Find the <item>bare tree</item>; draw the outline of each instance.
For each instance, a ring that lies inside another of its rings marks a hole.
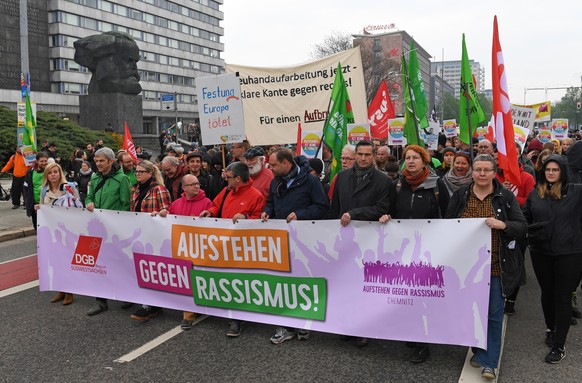
[[[320,59],[345,50],[349,49],[353,47],[352,36],[349,34],[334,31],[329,35],[327,35],[324,39],[322,43],[314,45],[314,48],[310,55],[315,60]]]
[[[399,73],[400,71],[400,61],[398,57],[388,57],[382,53],[378,54],[373,48],[371,39],[361,39],[356,45],[360,46],[363,69],[367,103],[369,105],[376,93],[382,81],[386,81],[389,89],[390,93],[397,92],[401,81]],[[352,35],[335,31],[325,37],[322,43],[314,45],[314,49],[310,56],[314,59],[319,59],[336,53],[354,47],[354,41]]]

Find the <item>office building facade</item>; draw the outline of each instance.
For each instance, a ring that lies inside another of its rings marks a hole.
[[[91,73],[74,61],[74,42],[81,38],[110,31],[126,32],[134,38],[140,50],[140,60],[137,64],[141,79],[143,106],[143,133],[155,134],[179,120],[185,124],[196,121],[198,112],[194,83],[196,77],[224,73],[224,61],[221,57],[224,47],[221,41],[224,31],[220,24],[224,15],[220,10],[221,0],[49,0],[40,2],[28,2],[29,31],[33,28],[39,34],[45,33],[44,38],[29,39],[29,44],[32,100],[37,103],[37,110],[54,111],[75,120],[79,114],[79,96],[87,94]],[[20,99],[19,82],[19,68],[17,83],[0,83],[0,105],[6,105],[13,108]],[[175,94],[177,110],[162,110],[160,99],[163,94]],[[49,53],[39,58],[45,67],[34,69],[32,63],[32,53],[44,50]],[[19,0],[3,0],[15,5],[9,9],[18,9]],[[31,22],[31,15],[35,15],[42,22]],[[48,78],[48,85],[36,80]],[[4,64],[0,55],[0,65]]]
[[[461,61],[459,60],[455,61],[449,61],[433,62],[431,65],[431,73],[438,75],[451,85],[454,89],[456,99],[460,97]],[[471,70],[476,82],[476,88],[477,92],[481,93],[485,91],[485,69],[477,62],[470,60],[470,64]]]

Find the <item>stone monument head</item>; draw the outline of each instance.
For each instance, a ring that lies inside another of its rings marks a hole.
[[[122,32],[106,32],[99,35],[92,35],[74,42],[75,52],[74,60],[79,64],[86,67],[91,71],[92,75],[88,90],[89,94],[110,93],[139,94],[142,89],[139,83],[140,77],[137,68],[137,63],[139,59],[139,49],[136,43],[129,34]]]

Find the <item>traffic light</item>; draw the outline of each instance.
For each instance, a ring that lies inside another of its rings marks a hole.
[[[580,110],[582,106],[580,101],[578,101],[577,104],[577,109]]]

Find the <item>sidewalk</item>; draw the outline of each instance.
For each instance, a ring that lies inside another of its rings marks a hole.
[[[33,227],[31,218],[26,216],[26,210],[21,207],[17,209],[12,209],[12,204],[10,200],[8,201],[0,201],[0,242],[2,242],[24,237],[36,235],[36,233]],[[6,189],[10,187],[11,179],[3,177],[0,181],[3,187]]]

